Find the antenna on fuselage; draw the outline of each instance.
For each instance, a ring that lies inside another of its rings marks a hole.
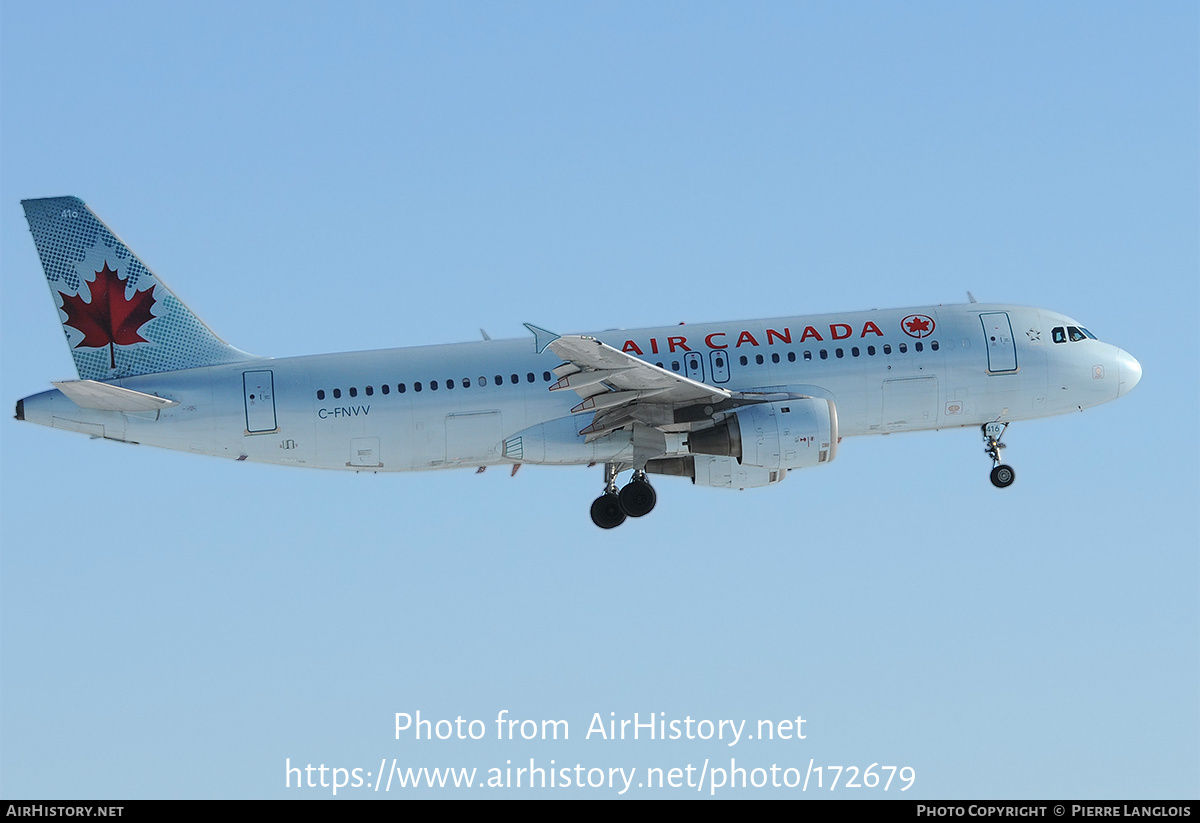
[[[977,303],[979,302],[972,293],[969,289],[967,292],[967,296],[970,303]]]

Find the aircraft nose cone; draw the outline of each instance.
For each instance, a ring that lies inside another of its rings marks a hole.
[[[1140,381],[1142,374],[1140,363],[1128,353],[1119,349],[1117,354],[1118,376],[1118,397],[1132,390]]]

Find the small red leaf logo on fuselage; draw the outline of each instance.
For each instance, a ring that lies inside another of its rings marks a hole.
[[[933,319],[927,315],[916,314],[905,317],[901,322],[901,325],[904,332],[908,335],[915,338],[924,338],[932,335],[935,327],[935,323]]]
[[[68,317],[63,324],[75,329],[84,335],[74,348],[110,348],[110,368],[116,370],[114,345],[124,346],[148,341],[139,334],[141,327],[155,316],[150,312],[154,304],[153,287],[143,292],[136,292],[129,298],[125,298],[126,284],[105,262],[103,269],[96,272],[96,278],[89,283],[90,302],[86,302],[78,295],[70,295],[60,292],[63,301],[62,308]]]

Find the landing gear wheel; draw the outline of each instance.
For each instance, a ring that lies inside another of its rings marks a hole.
[[[627,514],[623,511],[617,492],[606,492],[596,499],[593,503],[590,511],[593,522],[602,529],[612,529],[625,521]]]
[[[990,477],[992,484],[998,488],[1005,488],[1011,485],[1015,479],[1015,471],[1009,466],[1001,464],[994,467],[991,472]]]
[[[650,483],[643,479],[635,478],[625,485],[619,493],[619,500],[620,506],[624,513],[630,517],[640,517],[649,513],[654,507],[656,503],[656,493]]]

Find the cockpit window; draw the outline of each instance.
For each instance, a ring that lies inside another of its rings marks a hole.
[[[1072,326],[1068,326],[1067,331],[1071,342],[1077,342],[1086,339],[1085,336],[1079,328]]]
[[[1052,338],[1054,343],[1062,343],[1066,342],[1066,339],[1064,327],[1055,327],[1052,331]]]
[[[1094,340],[1099,339],[1087,329],[1082,327],[1080,329],[1087,338]]]

